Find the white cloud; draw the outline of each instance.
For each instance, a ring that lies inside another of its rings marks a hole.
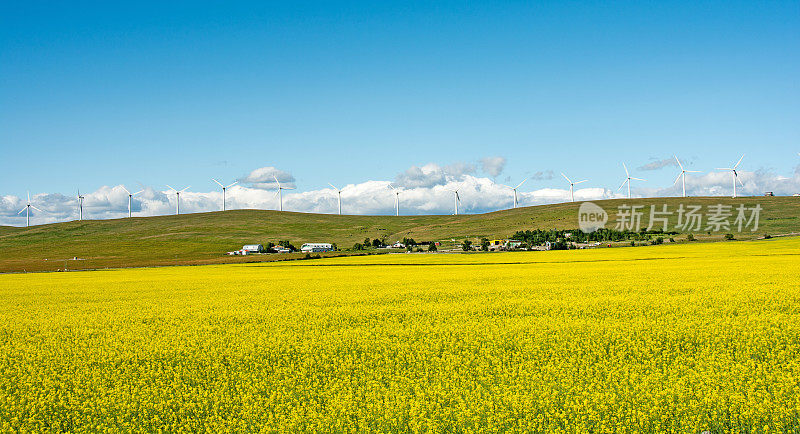
[[[649,163],[642,166],[638,167],[638,170],[645,171],[650,171],[662,169],[662,168],[671,166],[678,167],[677,161],[673,158],[667,158],[663,159],[655,159]]]
[[[292,174],[281,170],[271,166],[255,169],[245,177],[238,179],[238,182],[249,186],[253,188],[264,189],[277,189],[276,177],[282,186],[294,188],[296,180]]]
[[[494,178],[500,175],[503,171],[506,163],[506,158],[497,156],[499,157],[485,157],[480,160],[483,172],[488,174]]]

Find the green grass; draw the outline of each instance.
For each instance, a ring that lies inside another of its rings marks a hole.
[[[51,271],[59,269],[79,269],[242,262],[273,259],[287,255],[273,255],[242,257],[228,257],[223,254],[249,243],[262,243],[289,240],[298,247],[305,242],[334,242],[342,249],[368,238],[386,237],[390,242],[410,236],[418,241],[444,240],[487,237],[496,238],[508,237],[519,229],[569,229],[577,227],[577,209],[581,203],[566,203],[513,209],[483,214],[451,216],[344,216],[256,210],[247,210],[138,218],[60,223],[23,228],[0,227],[0,272],[37,271]],[[622,204],[645,205],[643,224],[647,224],[650,204],[666,204],[675,211],[680,203],[706,206],[721,203],[734,206],[759,204],[763,207],[759,231],[735,234],[737,239],[753,238],[758,236],[800,233],[800,199],[792,197],[759,197],[737,198],[706,197],[702,198],[668,198],[594,201],[609,212],[611,221],[605,227],[613,227],[617,207]],[[709,234],[703,231],[695,234],[700,240],[721,240],[726,231]],[[67,260],[76,256],[80,261]],[[673,215],[671,226],[676,223]]]

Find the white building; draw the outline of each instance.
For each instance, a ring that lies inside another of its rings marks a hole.
[[[250,253],[259,253],[265,250],[261,244],[252,244],[250,245],[244,245],[242,249],[242,250],[247,252]]]
[[[301,246],[300,252],[326,252],[333,251],[333,246],[329,243],[306,243]]]

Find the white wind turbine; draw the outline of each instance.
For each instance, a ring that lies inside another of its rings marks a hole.
[[[122,189],[128,194],[128,218],[132,217],[132,197],[143,192],[145,190],[140,190],[134,193],[132,193],[126,189],[125,185],[121,185]]]
[[[190,188],[190,186],[188,186],[181,190],[178,190],[168,185],[166,186],[176,193],[176,215],[180,215],[180,195],[183,191],[184,192]]]
[[[581,184],[579,183],[587,182],[587,180],[585,180],[574,182],[569,179],[564,173],[561,173],[564,178],[568,181],[570,185],[570,189],[571,201],[574,202],[574,185]]]
[[[458,215],[458,205],[460,202],[460,198],[459,191],[462,187],[463,185],[455,189],[451,190],[454,194],[454,215]]]
[[[278,190],[277,194],[279,197],[279,211],[283,211],[282,204],[282,191],[285,190],[292,190],[295,188],[287,187],[283,187],[274,174],[273,177],[275,180],[278,186]]]
[[[396,216],[399,216],[399,198],[400,190],[395,189],[392,185],[391,183],[387,185],[389,186],[388,187],[394,191],[395,197],[395,202]]]
[[[79,221],[82,221],[83,208],[83,204],[85,197],[86,196],[81,195],[79,188],[77,191],[78,208],[79,212]]]
[[[529,178],[526,178],[516,186],[515,187],[511,187],[507,185],[501,184],[499,184],[500,186],[508,188],[512,190],[513,190],[514,197],[513,208],[517,208],[518,204],[518,202],[517,189],[521,187]]]
[[[213,178],[212,179],[213,181],[219,185],[222,189],[223,196],[222,205],[222,211],[226,211],[226,190],[231,187],[237,184],[239,182],[237,181],[235,182],[226,186],[217,180]]]
[[[682,178],[682,187],[683,197],[686,197],[686,186],[685,188],[686,173],[700,173],[700,171],[691,171],[685,170],[681,163],[677,157],[678,156],[674,156],[681,170],[673,184],[677,183],[678,180]]]
[[[25,208],[18,212],[18,215],[25,211],[26,215],[26,227],[30,227],[30,209],[32,208],[38,211],[43,212],[45,212],[31,204],[29,191],[27,197],[27,204]]]
[[[733,198],[737,198],[736,183],[738,182],[744,187],[743,183],[738,179],[738,173],[736,169],[743,159],[744,157],[744,153],[737,163],[731,168],[717,168],[717,170],[727,170],[731,171],[733,179],[732,178],[733,186]]]
[[[341,215],[342,213],[341,193],[342,191],[343,190],[339,189],[331,183],[328,184],[337,192],[338,198],[338,215]]]
[[[644,179],[633,177],[631,177],[626,166],[624,162],[622,164],[625,170],[626,174],[626,178],[624,182],[622,183],[618,189],[618,192],[627,182],[627,195],[628,199],[631,199],[631,180],[645,181]]]

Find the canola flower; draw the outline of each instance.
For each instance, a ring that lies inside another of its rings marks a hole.
[[[800,242],[797,238],[763,241],[560,252],[534,252],[470,255],[390,255],[276,263],[0,276],[0,430],[5,432],[92,431],[153,431],[486,432],[504,431],[633,432],[800,432]]]

